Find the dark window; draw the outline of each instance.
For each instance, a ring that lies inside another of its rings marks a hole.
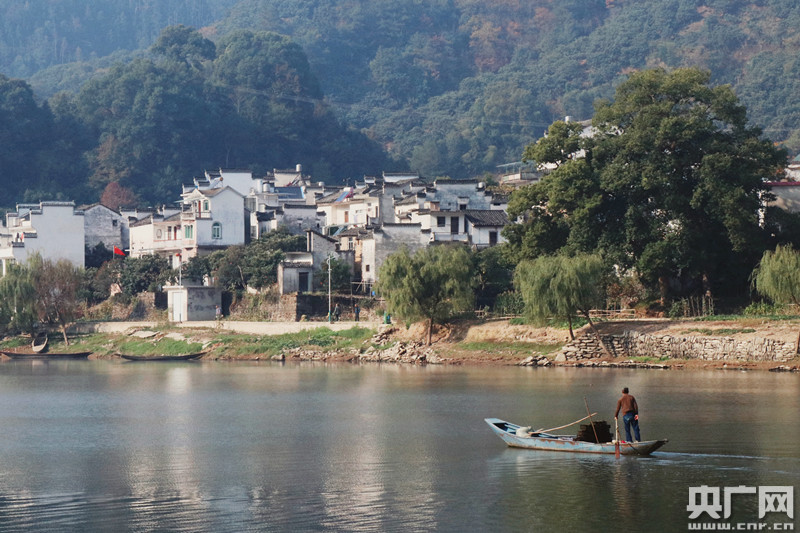
[[[451,217],[451,234],[458,234],[459,224],[459,217]]]
[[[309,272],[299,272],[299,285],[298,292],[302,293],[309,290]]]
[[[437,226],[440,227],[445,227],[446,225],[446,217],[442,216],[438,216],[437,219]]]
[[[496,245],[498,241],[497,235],[498,235],[496,231],[490,231],[489,234],[489,244],[492,245]]]

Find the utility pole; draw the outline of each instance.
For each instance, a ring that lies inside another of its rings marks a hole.
[[[328,273],[328,319],[329,323],[332,322],[331,296],[331,255],[329,254],[327,259]]]

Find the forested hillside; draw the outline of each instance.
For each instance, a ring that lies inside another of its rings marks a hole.
[[[78,94],[59,93],[46,104],[38,105],[25,81],[0,77],[0,141],[0,167],[7,182],[0,193],[0,205],[13,205],[14,201],[59,198],[96,202],[105,192],[106,203],[114,207],[135,203],[156,204],[174,199],[185,182],[205,169],[248,168],[257,174],[301,162],[323,176],[338,176],[353,172],[376,172],[386,166],[385,156],[378,145],[356,131],[345,128],[322,102],[322,92],[301,48],[282,35],[266,32],[236,31],[214,43],[184,25],[167,27],[145,57],[117,64],[84,84]]]
[[[800,82],[800,5],[791,0],[501,0],[489,2],[474,0],[291,0],[65,0],[58,2],[0,0],[0,74],[25,78],[41,100],[65,89],[76,96],[59,96],[36,112],[24,131],[43,142],[33,156],[14,162],[7,147],[0,148],[0,170],[23,168],[62,168],[63,193],[71,195],[84,176],[92,176],[83,196],[98,195],[104,184],[119,181],[127,186],[148,185],[165,192],[188,173],[231,164],[267,168],[303,163],[320,179],[338,180],[387,167],[409,166],[427,176],[471,177],[495,170],[498,164],[519,160],[524,147],[543,133],[551,122],[568,114],[578,120],[592,117],[594,100],[613,97],[614,90],[631,72],[649,67],[697,66],[710,71],[712,84],[730,83],[749,111],[750,119],[794,155],[800,151],[800,117],[795,88]],[[177,24],[193,26],[217,48],[213,53],[188,61],[151,48],[165,26]],[[261,35],[266,31],[287,36],[280,46],[255,47],[243,35]],[[21,106],[12,114],[0,115],[0,139],[12,120],[19,120]],[[19,185],[14,193],[34,196],[48,187]],[[395,161],[381,157],[367,137],[384,147]],[[261,79],[256,69],[270,68],[274,79]],[[25,86],[14,89],[17,96],[30,97]]]
[[[49,66],[101,58],[122,50],[148,49],[166,26],[181,24],[197,27],[205,26],[222,17],[237,0],[65,0],[52,1],[31,0],[0,0],[0,72],[10,77],[28,77]]]
[[[322,80],[324,90],[348,120],[370,131],[425,174],[474,175],[520,157],[521,149],[531,138],[540,136],[552,120],[568,115],[578,119],[591,118],[595,99],[612,97],[614,87],[631,71],[647,67],[697,66],[710,70],[713,83],[731,83],[750,111],[751,119],[776,141],[785,142],[792,152],[800,150],[800,125],[797,100],[800,5],[790,0],[552,0],[483,2],[474,0],[440,0],[421,3],[410,0],[341,3],[334,0],[300,0],[292,2],[242,0],[218,28],[264,27],[289,34],[308,51],[312,67]]]

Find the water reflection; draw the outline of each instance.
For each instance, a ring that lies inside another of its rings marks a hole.
[[[455,368],[391,366],[232,364],[122,364],[109,361],[58,365],[0,364],[0,441],[4,454],[0,469],[0,530],[221,531],[311,529],[366,531],[429,530],[616,530],[685,529],[689,485],[798,485],[800,465],[796,416],[800,393],[795,375],[614,370]],[[642,407],[642,430],[648,438],[669,437],[670,444],[651,458],[600,456],[507,449],[482,420],[494,416],[539,427],[556,425],[585,416],[584,398],[609,421],[621,386],[629,386]],[[744,515],[753,510],[747,504],[737,511]]]

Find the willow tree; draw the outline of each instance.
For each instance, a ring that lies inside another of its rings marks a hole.
[[[761,261],[752,274],[752,284],[757,292],[779,304],[789,304],[800,305],[800,252],[794,250],[791,245],[782,246],[778,245],[774,251],[767,250],[763,255]]]
[[[455,316],[471,310],[474,305],[474,275],[470,253],[465,246],[436,245],[424,248],[411,255],[405,247],[388,257],[380,269],[376,288],[379,294],[385,298],[389,310],[397,317],[408,321],[427,320],[427,345],[431,344],[433,323],[444,323]]]
[[[0,315],[10,331],[26,333],[33,335],[35,331],[38,318],[35,305],[37,299],[36,290],[30,269],[26,265],[11,264],[5,276],[0,279]]]
[[[785,246],[777,246],[774,251],[767,250],[763,255],[759,264],[753,272],[751,278],[752,284],[756,291],[776,303],[800,305],[800,252],[794,250],[790,244]],[[798,335],[796,351],[800,354],[800,335]]]
[[[602,306],[605,300],[604,283],[606,267],[600,255],[578,254],[571,257],[562,255],[552,256],[542,256],[534,260],[520,262],[515,271],[514,282],[524,301],[525,316],[534,323],[545,324],[555,318],[566,319],[569,325],[570,337],[574,340],[573,321],[578,316],[582,316],[586,319],[600,346],[606,355],[611,356],[590,316],[590,310]]]

